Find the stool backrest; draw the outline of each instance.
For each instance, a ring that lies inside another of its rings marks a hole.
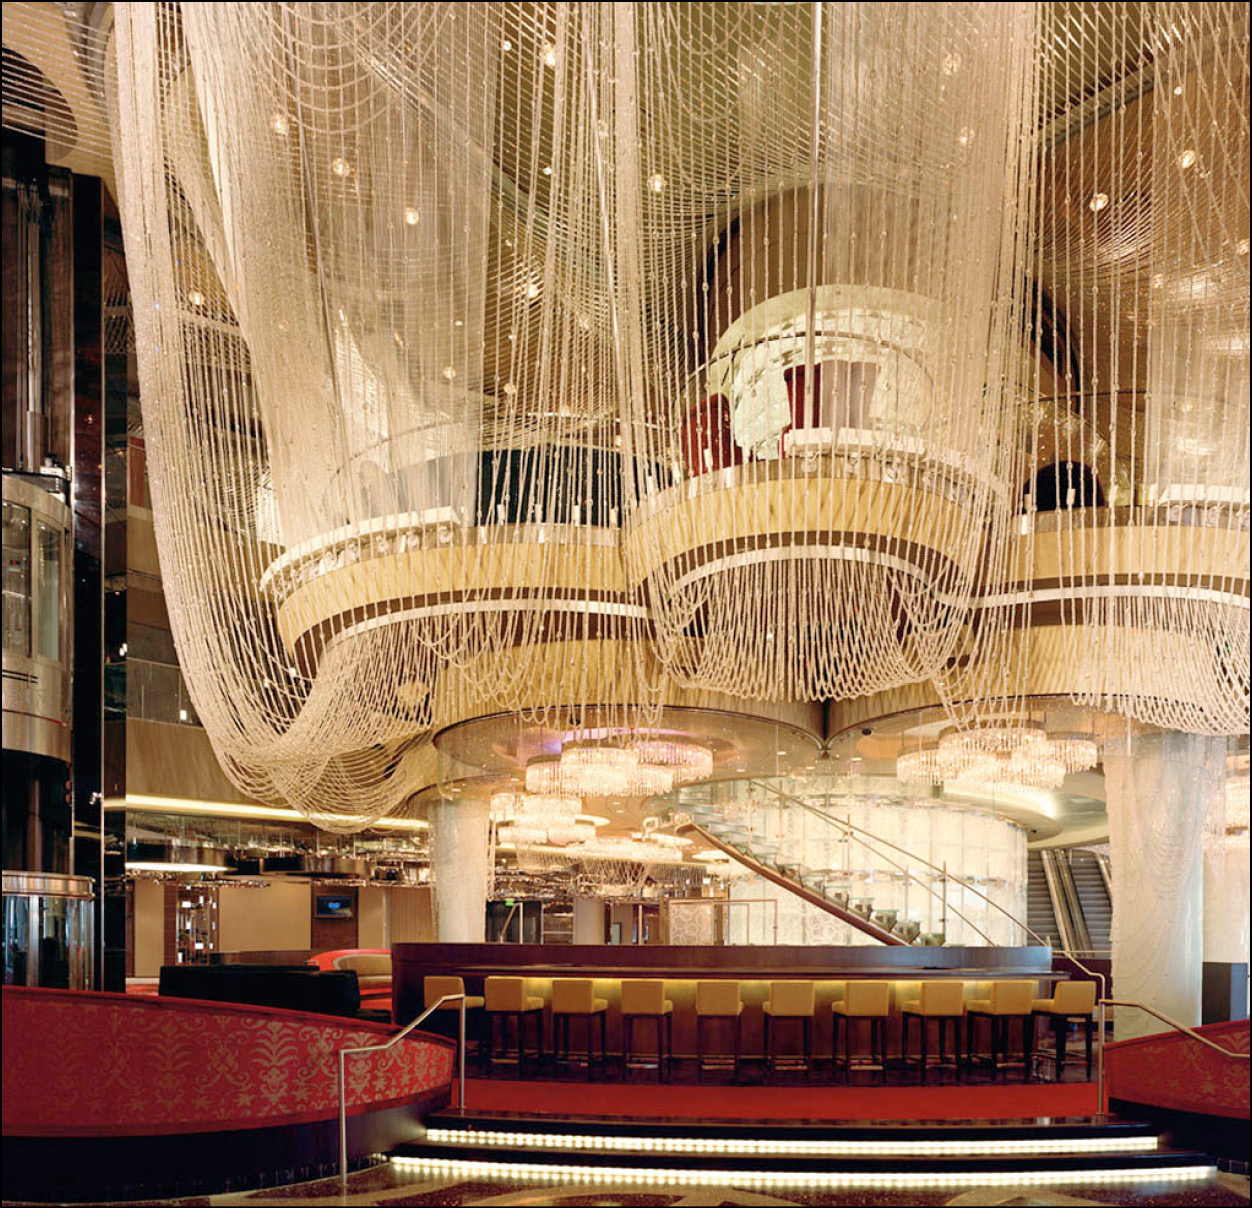
[[[945,980],[943,981],[926,981],[921,983],[919,1006],[922,1014],[954,1016],[964,1014],[964,983],[958,980]]]
[[[484,981],[484,1006],[487,1011],[521,1012],[525,1010],[526,998],[524,977],[489,976]]]
[[[585,1014],[591,1012],[594,1002],[594,988],[592,978],[557,978],[552,980],[552,1012],[557,1013],[574,1013]]]
[[[1036,983],[1029,981],[997,981],[992,984],[990,992],[991,1009],[993,1013],[1011,1015],[1029,1015],[1035,998]]]
[[[776,1015],[811,1016],[815,1010],[815,984],[811,981],[770,981],[769,1004],[771,1009]]]
[[[720,981],[698,981],[696,985],[696,1010],[698,1015],[734,1015],[739,1013],[741,1001],[739,982],[731,980]]]
[[[621,1010],[623,1014],[647,1015],[664,1013],[664,981],[660,979],[624,979],[621,983]]]
[[[890,983],[883,981],[867,981],[853,980],[846,983],[844,1003],[844,1009],[848,1014],[866,1017],[886,1017],[890,1010]]]
[[[424,1006],[429,1009],[443,996],[464,993],[464,983],[462,978],[458,976],[426,975],[423,980],[424,996]],[[459,1004],[451,1003],[446,1006],[454,1007]]]
[[[1054,1007],[1057,1012],[1074,1015],[1090,1015],[1095,1009],[1097,985],[1094,981],[1080,981],[1073,980],[1057,983],[1054,999]]]

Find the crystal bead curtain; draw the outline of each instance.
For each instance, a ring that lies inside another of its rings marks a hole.
[[[1068,671],[1068,690],[1081,702],[1170,729],[1206,734],[1246,733],[1249,723],[1249,117],[1248,8],[1240,3],[1051,5],[1040,55],[1045,115],[1037,225],[1036,404],[1030,472],[1023,485],[1022,563],[1032,571],[1034,665],[1053,661]]]
[[[1022,248],[1014,222],[1029,168],[1020,158],[1030,116],[1032,6],[875,4],[755,5],[618,5],[599,125],[608,217],[606,235],[615,269],[629,516],[622,540],[631,581],[646,584],[661,661],[678,682],[758,699],[851,697],[929,678],[951,655],[968,614],[975,570],[988,539],[1001,545],[1012,497],[1005,468],[1016,414],[1007,385],[1020,344],[1016,329]]]
[[[626,589],[617,546],[622,488],[610,309],[585,55],[598,55],[602,8],[593,4],[117,5],[117,148],[157,530],[173,632],[198,714],[232,780],[255,798],[293,803],[327,828],[358,829],[420,788],[421,740],[434,724],[488,710],[633,705],[650,692],[642,609]]]

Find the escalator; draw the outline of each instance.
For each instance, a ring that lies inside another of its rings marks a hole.
[[[1044,863],[1044,852],[1032,849],[1028,854],[1027,909],[1027,922],[1031,931],[1052,943],[1054,947],[1062,946],[1063,940]],[[1038,942],[1032,938],[1028,941],[1033,944]]]
[[[1084,849],[1073,849],[1068,854],[1072,877],[1083,919],[1086,924],[1092,952],[1106,954],[1111,948],[1111,926],[1112,910],[1107,873],[1098,854]]]

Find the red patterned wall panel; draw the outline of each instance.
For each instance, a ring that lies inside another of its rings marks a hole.
[[[10,1136],[114,1136],[201,1132],[303,1123],[332,1117],[337,1113],[336,1082],[338,1049],[381,1042],[393,1032],[388,1026],[250,1006],[5,986],[3,990],[3,1134]],[[455,1047],[439,1037],[416,1033],[387,1052],[348,1058],[348,1103],[350,1115],[397,1106],[449,1090]]]

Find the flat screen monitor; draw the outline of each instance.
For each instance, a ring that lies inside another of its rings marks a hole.
[[[317,894],[315,898],[314,917],[323,919],[336,918],[353,918],[353,902],[350,895],[337,895]]]

